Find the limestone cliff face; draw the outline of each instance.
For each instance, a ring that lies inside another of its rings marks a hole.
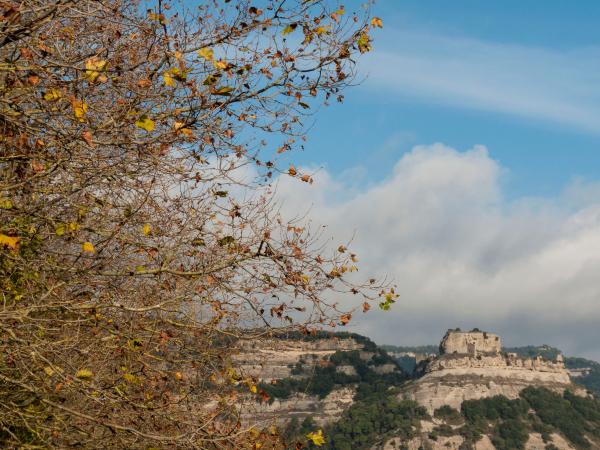
[[[337,351],[343,351],[362,350],[363,346],[350,338],[344,339],[332,338],[312,341],[268,339],[258,343],[248,342],[239,343],[239,350],[233,359],[235,365],[246,377],[254,377],[260,381],[269,382],[279,379],[294,377],[293,370],[296,365],[311,366],[324,363],[329,357]]]
[[[301,419],[305,417],[310,416],[321,426],[337,421],[345,410],[353,404],[353,399],[355,392],[355,387],[342,387],[344,388],[335,389],[323,399],[313,396],[301,393],[296,394],[285,400],[276,399],[271,403],[262,403],[248,404],[246,408],[242,411],[242,419],[247,422],[251,422],[258,425],[263,424],[270,424],[275,420],[279,422],[285,422],[295,417]]]
[[[540,358],[521,358],[514,354],[501,352],[501,340],[499,336],[481,331],[467,332],[448,330],[440,345],[440,355],[421,362],[419,369],[420,378],[408,384],[401,395],[404,399],[411,399],[416,401],[427,409],[429,413],[446,404],[458,410],[463,401],[472,400],[499,395],[503,395],[510,399],[517,398],[521,390],[528,386],[542,386],[559,392],[572,386],[568,371],[565,367],[561,355],[554,362]]]
[[[363,345],[350,338],[334,338],[309,341],[286,339],[269,339],[254,343],[243,342],[238,344],[238,351],[232,361],[243,378],[251,377],[257,382],[277,384],[278,380],[289,378],[303,378],[311,375],[313,366],[329,364],[329,357],[337,351],[360,351],[364,357]],[[295,393],[287,399],[274,399],[269,403],[258,403],[250,398],[241,404],[241,417],[247,423],[258,425],[262,424],[283,423],[295,417],[301,420],[310,415],[318,424],[322,425],[338,420],[345,409],[352,405],[355,392],[355,386],[335,388],[324,398],[302,393]],[[335,370],[351,375],[356,375],[355,367],[342,365]]]

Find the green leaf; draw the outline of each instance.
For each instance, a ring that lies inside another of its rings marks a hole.
[[[135,123],[136,126],[149,132],[154,130],[155,128],[155,122],[146,115],[142,115]]]

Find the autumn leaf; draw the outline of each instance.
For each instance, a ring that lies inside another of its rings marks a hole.
[[[186,123],[185,122],[175,121],[174,126],[174,128],[177,133],[181,133],[185,135],[186,136],[191,137],[193,136],[193,132],[190,128],[186,127]]]
[[[221,70],[227,68],[227,62],[223,60],[217,60],[219,61],[214,61],[214,63],[213,63],[215,68]]]
[[[152,20],[158,21],[161,25],[165,25],[169,23],[169,20],[165,18],[164,14],[159,14],[151,12],[148,13],[148,17],[151,21]]]
[[[107,60],[102,60],[97,57],[93,57],[86,61],[85,77],[90,83],[94,83],[96,81],[104,82],[107,81],[106,76],[101,73],[105,70],[108,64]]]
[[[176,82],[173,76],[169,72],[165,72],[163,76],[163,78],[165,86],[174,87],[176,87]]]
[[[306,436],[313,444],[317,446],[321,446],[325,444],[325,438],[324,438],[322,430],[317,430],[319,431],[308,433]]]
[[[175,372],[174,377],[175,375],[176,380],[180,381],[183,380],[183,374],[180,372]]]
[[[350,314],[345,314],[341,316],[340,320],[342,325],[347,325],[350,321],[352,317],[352,315]]]
[[[61,224],[56,225],[55,230],[55,232],[57,236],[61,236],[65,234],[66,229],[65,225],[61,223]]]
[[[218,95],[229,96],[231,92],[233,89],[232,87],[224,86],[219,88],[214,91],[214,94]]]
[[[364,302],[362,306],[363,306],[363,312],[365,313],[369,311],[371,307],[371,306],[368,302]]]
[[[82,137],[89,147],[94,148],[95,146],[92,139],[93,139],[92,135],[90,131],[85,131],[82,133]]]
[[[93,378],[93,374],[94,375],[92,371],[88,369],[81,369],[76,372],[75,377],[79,379],[86,380]]]
[[[291,176],[295,176],[297,175],[297,171],[293,165],[290,165],[289,169],[288,170],[288,174]]]
[[[362,32],[359,37],[357,41],[358,46],[360,53],[364,53],[368,52],[372,50],[371,41],[370,37],[369,36],[366,32]]]
[[[82,251],[88,253],[95,253],[95,249],[93,244],[92,243],[88,241],[89,242],[84,242],[82,245]]]
[[[61,98],[61,93],[59,90],[55,89],[48,90],[50,91],[45,92],[43,96],[44,100],[51,102],[55,102]]]
[[[324,34],[325,33],[329,33],[330,27],[326,25],[322,26],[320,26],[315,29],[315,33],[318,35]]]
[[[373,17],[371,20],[371,26],[380,28],[384,28],[383,27],[382,19],[378,17]]]
[[[135,123],[137,127],[149,132],[154,130],[155,126],[155,122],[146,115],[142,115]]]
[[[141,88],[149,88],[151,85],[152,87],[152,81],[148,79],[140,79],[139,81],[138,79],[137,85]]]
[[[257,392],[257,386],[255,385],[251,385],[250,387],[250,391],[254,394],[258,393]]]
[[[84,117],[87,111],[88,105],[84,102],[86,101],[74,99],[72,101],[72,106],[75,117],[81,122],[84,122]]]
[[[151,234],[152,229],[150,225],[150,224],[147,223],[143,225],[143,230],[142,228],[143,234],[147,236]]]
[[[212,61],[214,58],[214,53],[212,49],[210,48],[206,47],[204,48],[203,48],[198,51],[198,55],[203,58],[207,60]]]
[[[297,24],[295,23],[293,23],[288,25],[283,29],[281,34],[284,36],[285,36],[291,33],[297,28]]]
[[[216,74],[211,74],[206,77],[203,82],[203,85],[207,86],[211,86],[217,83],[219,79],[221,76],[221,74],[215,73]]]
[[[0,245],[7,247],[10,249],[15,250],[17,249],[20,239],[19,237],[15,237],[6,235],[4,234],[0,234]]]
[[[11,200],[7,198],[0,198],[0,209],[3,209],[8,210],[13,208],[13,204]]]

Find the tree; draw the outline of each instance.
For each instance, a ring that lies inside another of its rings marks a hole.
[[[371,50],[371,28],[382,26],[379,18],[369,19],[368,9],[356,14],[329,0],[202,1],[198,4],[123,0],[5,0],[0,3],[0,288],[0,442],[3,447],[185,448],[234,447],[265,437],[239,423],[235,395],[257,391],[251,379],[244,378],[230,362],[231,342],[240,339],[253,340],[286,326],[307,332],[318,326],[348,323],[352,313],[324,295],[329,292],[363,296],[366,303],[380,295],[387,307],[395,295],[371,280],[359,284],[346,278],[355,268],[356,256],[343,245],[331,252],[322,237],[299,219],[280,216],[269,181],[278,174],[311,184],[311,176],[278,161],[302,143],[309,118],[318,103],[343,99],[342,90],[354,81],[356,55]]]

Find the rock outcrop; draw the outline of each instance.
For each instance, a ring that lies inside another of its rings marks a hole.
[[[455,330],[449,330],[441,341],[440,348],[440,355],[421,362],[418,368],[419,378],[406,386],[402,394],[403,398],[415,400],[431,413],[445,404],[459,410],[463,401],[472,400],[499,395],[503,395],[510,399],[517,398],[521,390],[528,386],[542,386],[557,391],[563,391],[568,387],[572,387],[569,373],[560,354],[555,361],[549,361],[542,358],[521,358],[514,354],[501,352],[501,339],[497,335],[477,330],[470,332]]]

